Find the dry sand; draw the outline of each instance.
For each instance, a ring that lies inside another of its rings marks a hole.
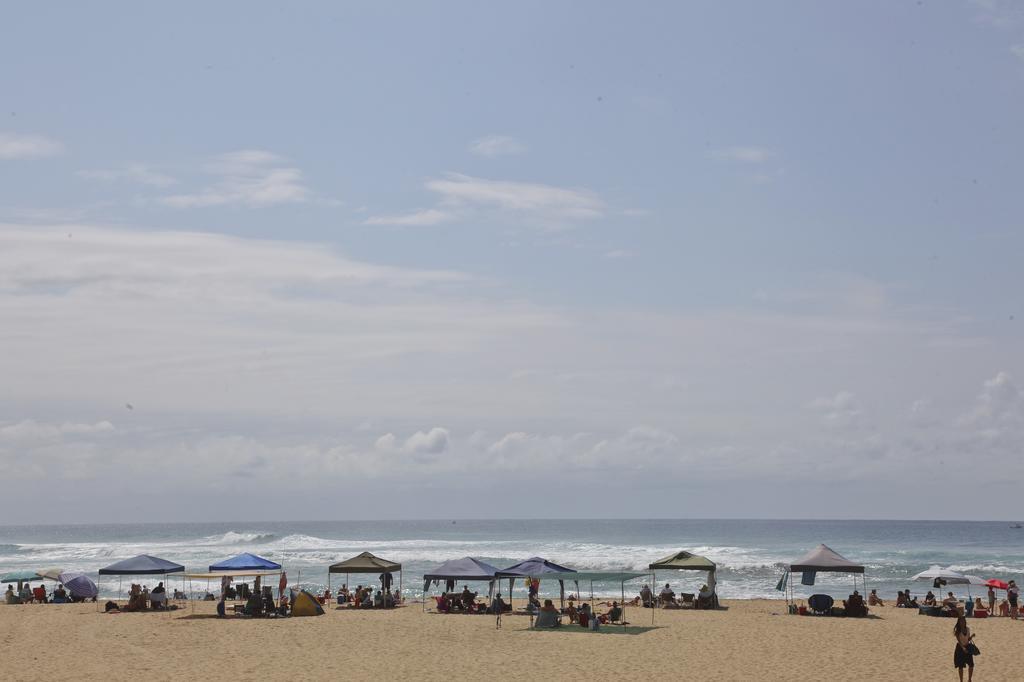
[[[324,616],[275,620],[215,619],[213,602],[198,602],[195,615],[189,608],[172,614],[142,613],[103,614],[90,605],[0,605],[0,633],[3,680],[160,679],[225,680],[280,679],[577,679],[586,676],[601,679],[636,679],[751,680],[954,680],[952,619],[919,616],[913,611],[888,607],[872,609],[877,616],[866,620],[788,616],[782,600],[727,601],[725,611],[658,611],[652,630],[650,610],[629,609],[626,616],[636,628],[626,635],[613,626],[595,634],[573,626],[551,631],[529,631],[526,616],[504,616],[502,630],[496,630],[494,617],[422,613],[419,603],[388,611],[337,610],[331,605]],[[970,621],[982,654],[977,660],[977,680],[1024,680],[1019,644],[1024,634],[1024,622],[992,618]]]

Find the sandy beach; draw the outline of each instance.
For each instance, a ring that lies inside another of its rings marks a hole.
[[[566,679],[610,673],[613,679],[646,679],[665,674],[703,680],[954,680],[952,620],[920,616],[914,611],[886,607],[874,610],[870,619],[817,618],[786,615],[782,600],[725,601],[726,611],[658,611],[652,628],[650,610],[632,609],[626,614],[632,626],[625,635],[619,627],[592,633],[573,626],[551,631],[529,631],[526,616],[506,616],[499,631],[492,617],[423,613],[419,603],[388,611],[328,610],[324,616],[275,620],[215,619],[210,601],[171,614],[147,613],[103,614],[90,605],[48,605],[0,606],[0,635],[5,658],[5,680],[90,679],[224,679],[519,679],[541,673],[548,678]],[[994,618],[970,621],[982,653],[977,662],[978,680],[1020,680],[1019,646],[1024,623]]]

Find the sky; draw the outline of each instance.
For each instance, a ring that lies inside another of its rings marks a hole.
[[[1024,4],[1002,0],[829,2],[776,3],[392,2],[18,4],[7,9],[0,35],[0,515],[6,523],[389,518],[648,517],[1016,519],[1024,489],[1024,186]]]

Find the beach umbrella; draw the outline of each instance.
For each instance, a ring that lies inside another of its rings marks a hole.
[[[64,571],[64,569],[51,567],[46,569],[40,570],[38,573],[40,578],[50,580],[57,582],[60,582],[60,576]]]
[[[997,589],[1005,590],[1008,589],[1008,583],[1004,581],[996,579],[990,579],[984,582],[985,586],[991,587]]]
[[[19,582],[26,582],[40,580],[42,577],[36,571],[30,570],[22,570],[20,571],[14,571],[0,576],[0,582],[8,583]]]
[[[937,579],[944,581],[946,585],[963,584],[969,584],[969,579],[962,574],[947,568],[943,568],[937,565],[933,565],[928,569],[913,576],[910,580],[919,581],[933,581]]]
[[[96,583],[84,574],[75,572],[64,572],[59,575],[59,579],[73,596],[84,598],[94,598],[98,596],[98,589]]]

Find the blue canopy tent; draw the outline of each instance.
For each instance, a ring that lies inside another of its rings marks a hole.
[[[161,575],[165,577],[169,574],[180,573],[184,572],[184,566],[161,558],[143,554],[117,562],[101,569],[98,572],[100,576],[107,575],[119,575],[118,600],[120,598],[123,576],[152,575]]]
[[[209,566],[209,572],[214,572],[240,570],[277,570],[282,568],[281,564],[277,563],[256,555],[246,552],[220,562]]]
[[[541,579],[548,576],[553,577],[558,576],[561,604],[564,608],[564,579],[572,579],[576,570],[558,565],[541,557],[532,557],[505,569],[496,572],[495,578],[509,578],[509,603],[511,607],[514,578],[521,577]]]
[[[424,574],[424,611],[426,602],[426,596],[430,583],[443,580],[452,583],[452,587],[456,581],[468,582],[473,581],[489,581],[489,588],[488,597],[492,597],[495,580],[495,574],[499,571],[496,567],[471,557],[464,558],[447,561]]]

